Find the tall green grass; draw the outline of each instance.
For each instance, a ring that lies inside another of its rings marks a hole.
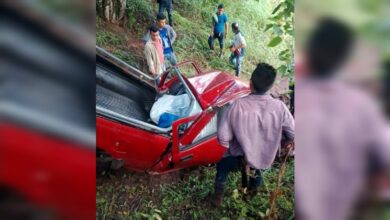
[[[247,0],[243,1],[235,0],[175,0],[173,7],[174,28],[178,35],[174,48],[178,61],[194,60],[201,64],[203,68],[224,70],[233,73],[232,67],[229,63],[230,52],[227,48],[231,43],[233,36],[230,26],[231,22],[238,22],[245,37],[248,45],[242,67],[243,78],[248,78],[258,62],[266,62],[276,67],[280,66],[283,62],[278,59],[279,52],[292,47],[294,42],[292,38],[287,38],[278,46],[271,48],[266,46],[272,38],[271,32],[265,32],[264,30],[274,8],[279,4],[280,0],[261,1],[253,0]],[[140,40],[146,32],[148,27],[153,21],[158,9],[156,4],[151,4],[151,1],[141,0],[128,0],[128,7],[127,11],[128,15],[127,29],[130,30],[130,37]],[[226,12],[229,18],[229,33],[225,43],[226,48],[222,58],[217,57],[217,54],[210,51],[207,42],[211,28],[211,14],[216,11],[217,6],[220,2],[224,3]],[[106,35],[106,33],[99,31],[105,25],[99,25],[97,35],[97,44],[109,44],[114,47],[120,43],[116,39]]]
[[[221,207],[217,209],[213,208],[208,202],[208,195],[214,191],[214,183],[216,172],[215,167],[201,167],[203,175],[196,171],[188,171],[188,179],[181,180],[177,178],[171,182],[165,182],[158,185],[151,186],[147,184],[147,181],[140,184],[128,184],[129,181],[133,182],[137,175],[130,174],[124,175],[113,173],[110,177],[98,176],[99,179],[110,178],[110,181],[104,181],[104,183],[97,186],[97,199],[96,197],[98,219],[103,219],[103,217],[114,216],[119,219],[159,219],[158,216],[162,219],[263,219],[268,214],[270,205],[269,200],[270,194],[275,190],[280,163],[263,172],[263,184],[258,194],[252,198],[244,196],[240,189],[241,181],[241,176],[239,172],[234,172],[230,174],[228,179],[225,196]],[[294,161],[289,159],[281,187],[282,195],[279,196],[276,202],[277,219],[294,219]]]
[[[196,60],[201,63],[207,68],[226,70],[232,72],[231,67],[228,62],[228,57],[230,56],[230,52],[226,47],[222,58],[217,57],[215,53],[211,53],[208,48],[207,41],[211,28],[211,14],[215,12],[219,1],[209,1],[205,0],[193,1],[178,0],[176,7],[177,9],[174,14],[175,24],[175,29],[179,36],[175,48],[179,60],[190,59]],[[274,48],[267,47],[268,42],[272,39],[271,32],[264,32],[265,27],[273,9],[281,1],[262,1],[248,0],[246,1],[220,1],[225,3],[225,11],[229,18],[229,25],[233,22],[238,22],[245,37],[247,42],[247,48],[243,68],[244,77],[247,78],[258,62],[266,62],[276,67],[282,64],[278,57],[279,52],[288,48],[293,44],[293,39],[284,39],[283,43]],[[225,42],[227,48],[231,43],[234,34],[229,29],[229,34]]]

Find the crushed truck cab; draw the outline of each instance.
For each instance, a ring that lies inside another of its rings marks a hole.
[[[220,71],[203,72],[194,62],[184,62],[170,68],[162,74],[160,82],[156,86],[153,78],[119,59],[97,46],[96,63],[96,115],[97,161],[102,158],[106,161],[122,161],[127,169],[154,174],[159,174],[189,167],[209,164],[219,162],[227,148],[220,145],[217,139],[217,124],[221,114],[231,102],[250,93],[249,84],[227,73]],[[187,94],[191,100],[188,115],[177,120],[169,128],[159,128],[150,118],[150,111],[154,103],[161,94],[178,95]]]

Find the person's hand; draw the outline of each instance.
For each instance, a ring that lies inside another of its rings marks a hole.
[[[288,143],[286,147],[289,153],[290,152],[291,152],[295,150],[295,146],[294,142],[289,142],[291,143]]]
[[[212,38],[214,35],[214,31],[212,31],[210,35]]]
[[[227,34],[229,33],[225,32],[224,36],[225,40],[227,38]]]
[[[236,50],[234,47],[230,47],[230,51],[233,52]]]

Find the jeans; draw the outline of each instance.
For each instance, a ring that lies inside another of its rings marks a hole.
[[[214,32],[214,35],[209,37],[208,39],[208,43],[211,50],[214,50],[214,42],[215,38],[218,38],[219,43],[221,50],[223,49],[224,41],[224,32],[218,33]]]
[[[222,158],[217,164],[217,171],[215,183],[215,193],[223,193],[225,188],[227,179],[230,172],[235,171],[241,170],[242,180],[242,185],[243,187],[247,187],[250,189],[257,189],[262,183],[262,178],[261,171],[257,169],[253,170],[255,171],[255,175],[249,177],[249,186],[248,184],[248,180],[246,172],[244,159],[242,156],[240,157],[229,156],[229,157]]]
[[[169,25],[172,26],[173,26],[172,9],[172,0],[168,0],[164,1],[160,3],[159,4],[159,13],[164,13],[165,9],[167,10],[168,14]]]
[[[243,58],[245,56],[241,55],[237,55],[234,53],[232,53],[230,57],[230,62],[233,66],[234,65],[235,72],[235,76],[239,77],[238,76],[240,75],[240,71],[242,66]]]
[[[164,54],[164,59],[166,63],[167,61],[173,66],[177,64],[177,62],[175,54],[172,52],[168,54]],[[165,69],[169,66],[165,64]]]

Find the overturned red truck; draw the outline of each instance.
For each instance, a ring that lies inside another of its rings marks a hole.
[[[161,76],[161,80],[156,88],[153,78],[143,73],[136,68],[122,61],[101,48],[97,48],[96,65],[96,116],[97,160],[98,164],[123,164],[127,169],[154,174],[159,174],[193,166],[204,165],[218,162],[223,155],[226,149],[219,144],[216,135],[219,116],[228,104],[238,98],[248,95],[250,91],[248,83],[241,80],[227,73],[218,71],[203,72],[194,62],[183,62],[169,69]],[[157,97],[163,93],[173,95],[187,94],[191,101],[187,116],[173,122],[172,126],[165,128],[159,127],[150,120],[150,111]]]

